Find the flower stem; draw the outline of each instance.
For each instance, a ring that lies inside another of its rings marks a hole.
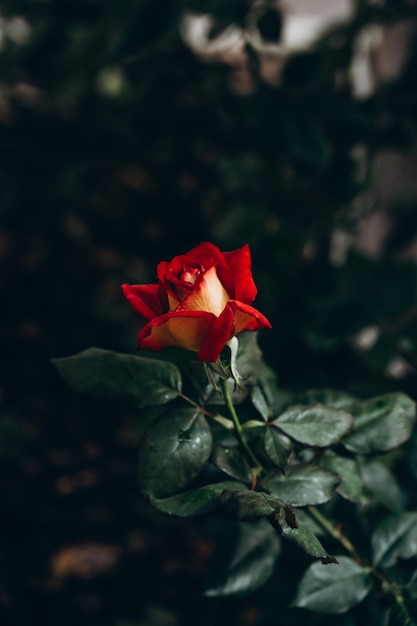
[[[253,466],[253,472],[256,477],[262,470],[262,467],[258,460],[252,451],[247,441],[241,424],[233,404],[229,388],[227,384],[227,380],[221,379],[220,381],[223,395],[227,407],[231,416],[235,429],[237,437],[249,460]]]

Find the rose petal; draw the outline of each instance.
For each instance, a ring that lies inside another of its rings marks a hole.
[[[169,312],[174,312],[180,303],[180,300],[173,295],[172,294],[171,290],[169,290],[168,293],[168,306]]]
[[[197,261],[201,265],[207,270],[216,265],[219,266],[226,266],[223,254],[218,247],[213,244],[209,242],[203,242],[197,246],[187,253],[187,257]]]
[[[166,261],[162,261],[158,264],[157,269],[157,277],[160,282],[163,282],[166,274],[167,272],[168,263]]]
[[[230,298],[219,279],[217,275],[216,267],[212,267],[202,275],[195,285],[193,290],[187,298],[186,298],[178,305],[177,310],[186,311],[206,311],[218,316],[222,313],[226,305]]]
[[[185,298],[181,295],[181,291],[184,291],[184,282],[181,277],[185,267],[191,267],[196,269],[200,269],[199,262],[195,260],[188,255],[176,256],[169,262],[162,261],[158,264],[157,271],[157,276],[160,283],[164,285],[167,291],[169,300],[169,310],[173,312],[179,302]]]
[[[234,314],[232,308],[227,305],[224,310],[218,318],[216,318],[207,335],[203,344],[202,345],[197,357],[199,361],[216,362],[222,350],[227,342],[234,335]]]
[[[124,295],[136,313],[148,320],[152,319],[163,314],[166,310],[164,307],[164,300],[165,298],[160,285],[135,285],[123,284],[121,288]]]
[[[198,352],[216,318],[212,313],[200,311],[185,311],[179,313],[175,312],[171,312],[156,318],[152,320],[142,328],[137,337],[137,345],[138,349],[145,349],[153,351],[159,351],[167,347],[180,347],[191,351]]]
[[[228,304],[234,312],[234,330],[236,334],[245,330],[258,330],[262,328],[270,328],[272,327],[268,319],[261,313],[253,307],[244,303],[232,299]]]
[[[230,293],[231,297],[243,303],[250,304],[254,301],[257,293],[257,289],[252,276],[251,267],[251,256],[248,244],[237,250],[223,253],[231,276],[234,282],[234,293]],[[225,284],[220,270],[219,272],[220,280]]]

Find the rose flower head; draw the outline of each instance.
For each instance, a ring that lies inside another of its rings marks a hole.
[[[198,360],[215,363],[226,343],[243,330],[255,330],[271,327],[270,321],[251,305],[257,293],[251,270],[251,258],[248,244],[232,252],[221,252],[214,244],[203,242],[184,255],[174,257],[170,262],[162,261],[157,266],[158,283],[149,285],[122,285],[122,291],[134,310],[147,322],[137,335],[137,348],[153,351],[159,351],[167,347],[180,347],[197,353]]]

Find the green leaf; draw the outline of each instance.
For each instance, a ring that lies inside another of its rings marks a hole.
[[[353,421],[352,416],[344,410],[327,407],[321,404],[317,404],[312,406],[297,405],[290,407],[273,422],[278,427],[289,436],[299,442],[311,446],[326,447],[338,442],[351,428]]]
[[[388,451],[399,446],[409,439],[411,435],[416,415],[415,402],[405,394],[399,392],[384,395],[360,403],[351,410],[355,419],[352,433],[347,435],[342,442],[347,449],[358,454],[370,454]]]
[[[177,367],[169,362],[126,354],[121,354],[97,348],[91,348],[78,354],[69,357],[53,359],[52,362],[64,380],[74,391],[104,400],[114,401],[138,410],[148,406],[162,405],[177,397],[181,387],[181,375]]]
[[[282,503],[267,494],[246,489],[237,491],[233,491],[225,490],[220,499],[225,509],[240,521],[254,521],[260,518],[272,515],[282,507]]]
[[[211,453],[212,441],[211,431],[204,416],[197,410],[193,408],[184,408],[165,413],[157,419],[147,432],[139,452],[139,483],[142,490],[158,498],[173,495],[189,485],[196,478],[207,462]]]
[[[372,495],[373,499],[376,500],[392,511],[397,512],[402,511],[406,505],[406,497],[395,477],[391,471],[382,461],[374,459],[371,460],[359,459],[360,470],[365,486]]]
[[[284,475],[273,474],[262,481],[262,486],[275,496],[290,506],[305,506],[322,504],[330,500],[334,490],[339,481],[338,477],[326,470],[312,465],[296,466],[289,468],[288,472]]]
[[[368,572],[362,568],[350,558],[343,556],[337,556],[338,565],[329,565],[325,566],[320,563],[313,563],[304,574],[299,585],[296,596],[291,606],[305,608],[317,613],[330,614],[344,613],[363,600],[370,591],[372,586],[371,578]]]
[[[340,477],[340,482],[336,490],[340,495],[346,499],[359,504],[365,505],[370,502],[370,494],[365,486],[357,460],[337,455],[330,451],[326,451],[320,460],[321,466]]]
[[[263,446],[266,454],[270,461],[276,466],[282,469],[285,468],[291,449],[291,444],[288,438],[275,427],[274,426],[270,426],[264,429],[263,438]]]
[[[376,565],[387,568],[393,566],[399,558],[407,559],[417,555],[417,512],[405,512],[393,514],[381,521],[374,531],[371,538],[374,561]]]
[[[278,534],[267,521],[261,520],[257,522],[246,523],[241,522],[233,526],[232,537],[224,536],[224,545],[220,545],[217,554],[218,560],[217,565],[211,575],[211,579],[204,594],[211,597],[222,596],[242,596],[253,592],[263,586],[273,573],[277,557],[280,551],[281,542]]]
[[[237,335],[239,343],[237,358],[237,370],[243,379],[243,384],[247,385],[256,384],[257,378],[257,371],[262,357],[262,353],[258,344],[258,333],[251,331],[243,331]]]
[[[236,447],[228,447],[218,444],[213,447],[211,458],[212,461],[217,467],[228,475],[243,482],[252,482],[252,473],[249,464]]]
[[[283,537],[296,545],[308,555],[321,560],[327,564],[332,563],[337,563],[337,560],[326,551],[318,539],[308,527],[300,525],[296,528],[293,528],[284,522],[281,527]]]
[[[257,370],[258,378],[258,383],[267,401],[267,403],[270,408],[270,415],[276,415],[291,403],[293,395],[288,392],[283,390],[278,387],[277,378],[275,372],[263,361],[261,361]]]
[[[266,422],[271,416],[272,412],[270,408],[264,395],[259,386],[253,386],[250,390],[250,395],[252,403],[256,409],[260,414]]]
[[[296,395],[297,404],[305,405],[320,404],[330,407],[349,410],[357,401],[356,397],[348,393],[328,388],[321,388],[317,389],[312,389]]]
[[[212,511],[217,505],[221,495],[225,489],[231,490],[236,489],[244,489],[244,484],[233,481],[223,481],[221,482],[203,486],[196,489],[174,495],[167,498],[161,499],[150,496],[150,502],[155,508],[162,512],[180,517],[188,517],[200,515]]]

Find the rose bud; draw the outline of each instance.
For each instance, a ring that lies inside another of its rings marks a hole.
[[[157,271],[158,284],[144,285],[122,285],[122,291],[134,310],[148,322],[137,335],[137,348],[153,351],[159,351],[167,347],[177,347],[196,352],[198,360],[215,363],[227,342],[241,331],[271,328],[270,322],[257,310],[250,306],[258,292],[252,276],[250,250],[247,244],[237,250],[223,253],[213,244],[206,242],[200,244],[185,255],[174,257],[170,262],[162,261],[158,264]]]

